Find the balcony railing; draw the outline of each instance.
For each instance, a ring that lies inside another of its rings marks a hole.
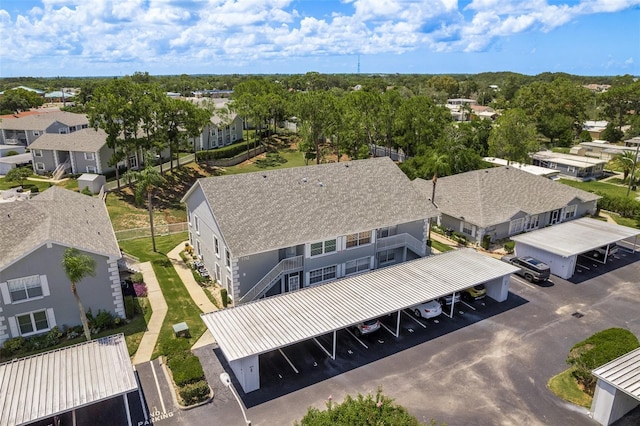
[[[279,279],[284,273],[303,268],[303,255],[298,256],[284,259],[280,262],[270,271],[252,288],[243,295],[239,300],[239,304],[248,302],[258,298],[272,287],[275,281]]]
[[[406,232],[401,234],[394,235],[387,237],[377,239],[377,250],[392,249],[405,246],[421,256],[425,256],[426,252],[426,247],[424,243]]]

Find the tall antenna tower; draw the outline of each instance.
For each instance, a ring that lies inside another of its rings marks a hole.
[[[359,75],[360,71],[360,56],[358,53],[357,68],[357,72]]]

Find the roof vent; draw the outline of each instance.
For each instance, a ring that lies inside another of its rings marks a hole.
[[[323,182],[320,182],[318,183],[319,187],[324,187],[324,186]]]
[[[307,181],[307,177],[303,177],[305,178],[302,178],[302,182],[306,183]]]
[[[263,174],[263,178],[265,178],[266,180],[267,176],[266,174],[265,174]]]
[[[347,164],[346,162],[345,167],[348,168],[349,166],[348,162]]]

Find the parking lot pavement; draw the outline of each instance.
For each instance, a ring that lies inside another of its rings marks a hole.
[[[611,327],[625,327],[640,337],[640,286],[636,278],[640,275],[639,255],[629,259],[623,256],[617,266],[611,263],[606,271],[592,276],[590,271],[577,272],[576,283],[553,277],[549,283],[533,284],[512,276],[510,293],[507,302],[498,303],[490,299],[456,306],[454,318],[442,316],[427,320],[412,318],[410,312],[402,313],[400,336],[395,337],[384,328],[358,339],[345,330],[338,331],[336,360],[331,359],[314,341],[308,341],[260,356],[261,389],[245,395],[231,374],[253,425],[291,424],[302,418],[310,406],[323,409],[329,396],[338,403],[347,395],[374,393],[378,387],[420,420],[426,422],[433,418],[451,425],[596,425],[587,415],[588,410],[562,401],[547,389],[547,380],[567,368],[566,358],[571,346],[596,332]],[[242,413],[230,391],[221,385],[218,376],[224,370],[232,372],[215,344],[196,349],[210,384],[217,394],[212,402],[189,411],[177,412],[161,424],[186,424],[198,426],[207,424],[244,425]],[[392,316],[381,320],[387,328],[395,331],[396,317]],[[638,424],[639,414],[619,422],[616,426]],[[326,349],[331,350],[332,335],[317,339]],[[152,385],[144,383],[145,396]]]

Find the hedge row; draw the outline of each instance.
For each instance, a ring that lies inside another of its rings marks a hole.
[[[206,381],[201,363],[197,357],[191,353],[189,340],[181,338],[174,338],[163,343],[162,350],[166,358],[167,365],[171,370],[174,382],[178,388],[178,393],[186,405],[192,405],[206,400],[209,395],[209,387]]]
[[[621,196],[613,196],[601,193],[596,193],[602,197],[598,202],[598,207],[601,209],[617,213],[626,218],[634,218],[640,215],[640,202],[634,199]]]
[[[246,152],[249,147],[249,142],[239,142],[228,146],[220,148],[209,150],[204,151],[200,151],[196,153],[196,161],[203,161],[219,159],[227,158],[231,158]]]

